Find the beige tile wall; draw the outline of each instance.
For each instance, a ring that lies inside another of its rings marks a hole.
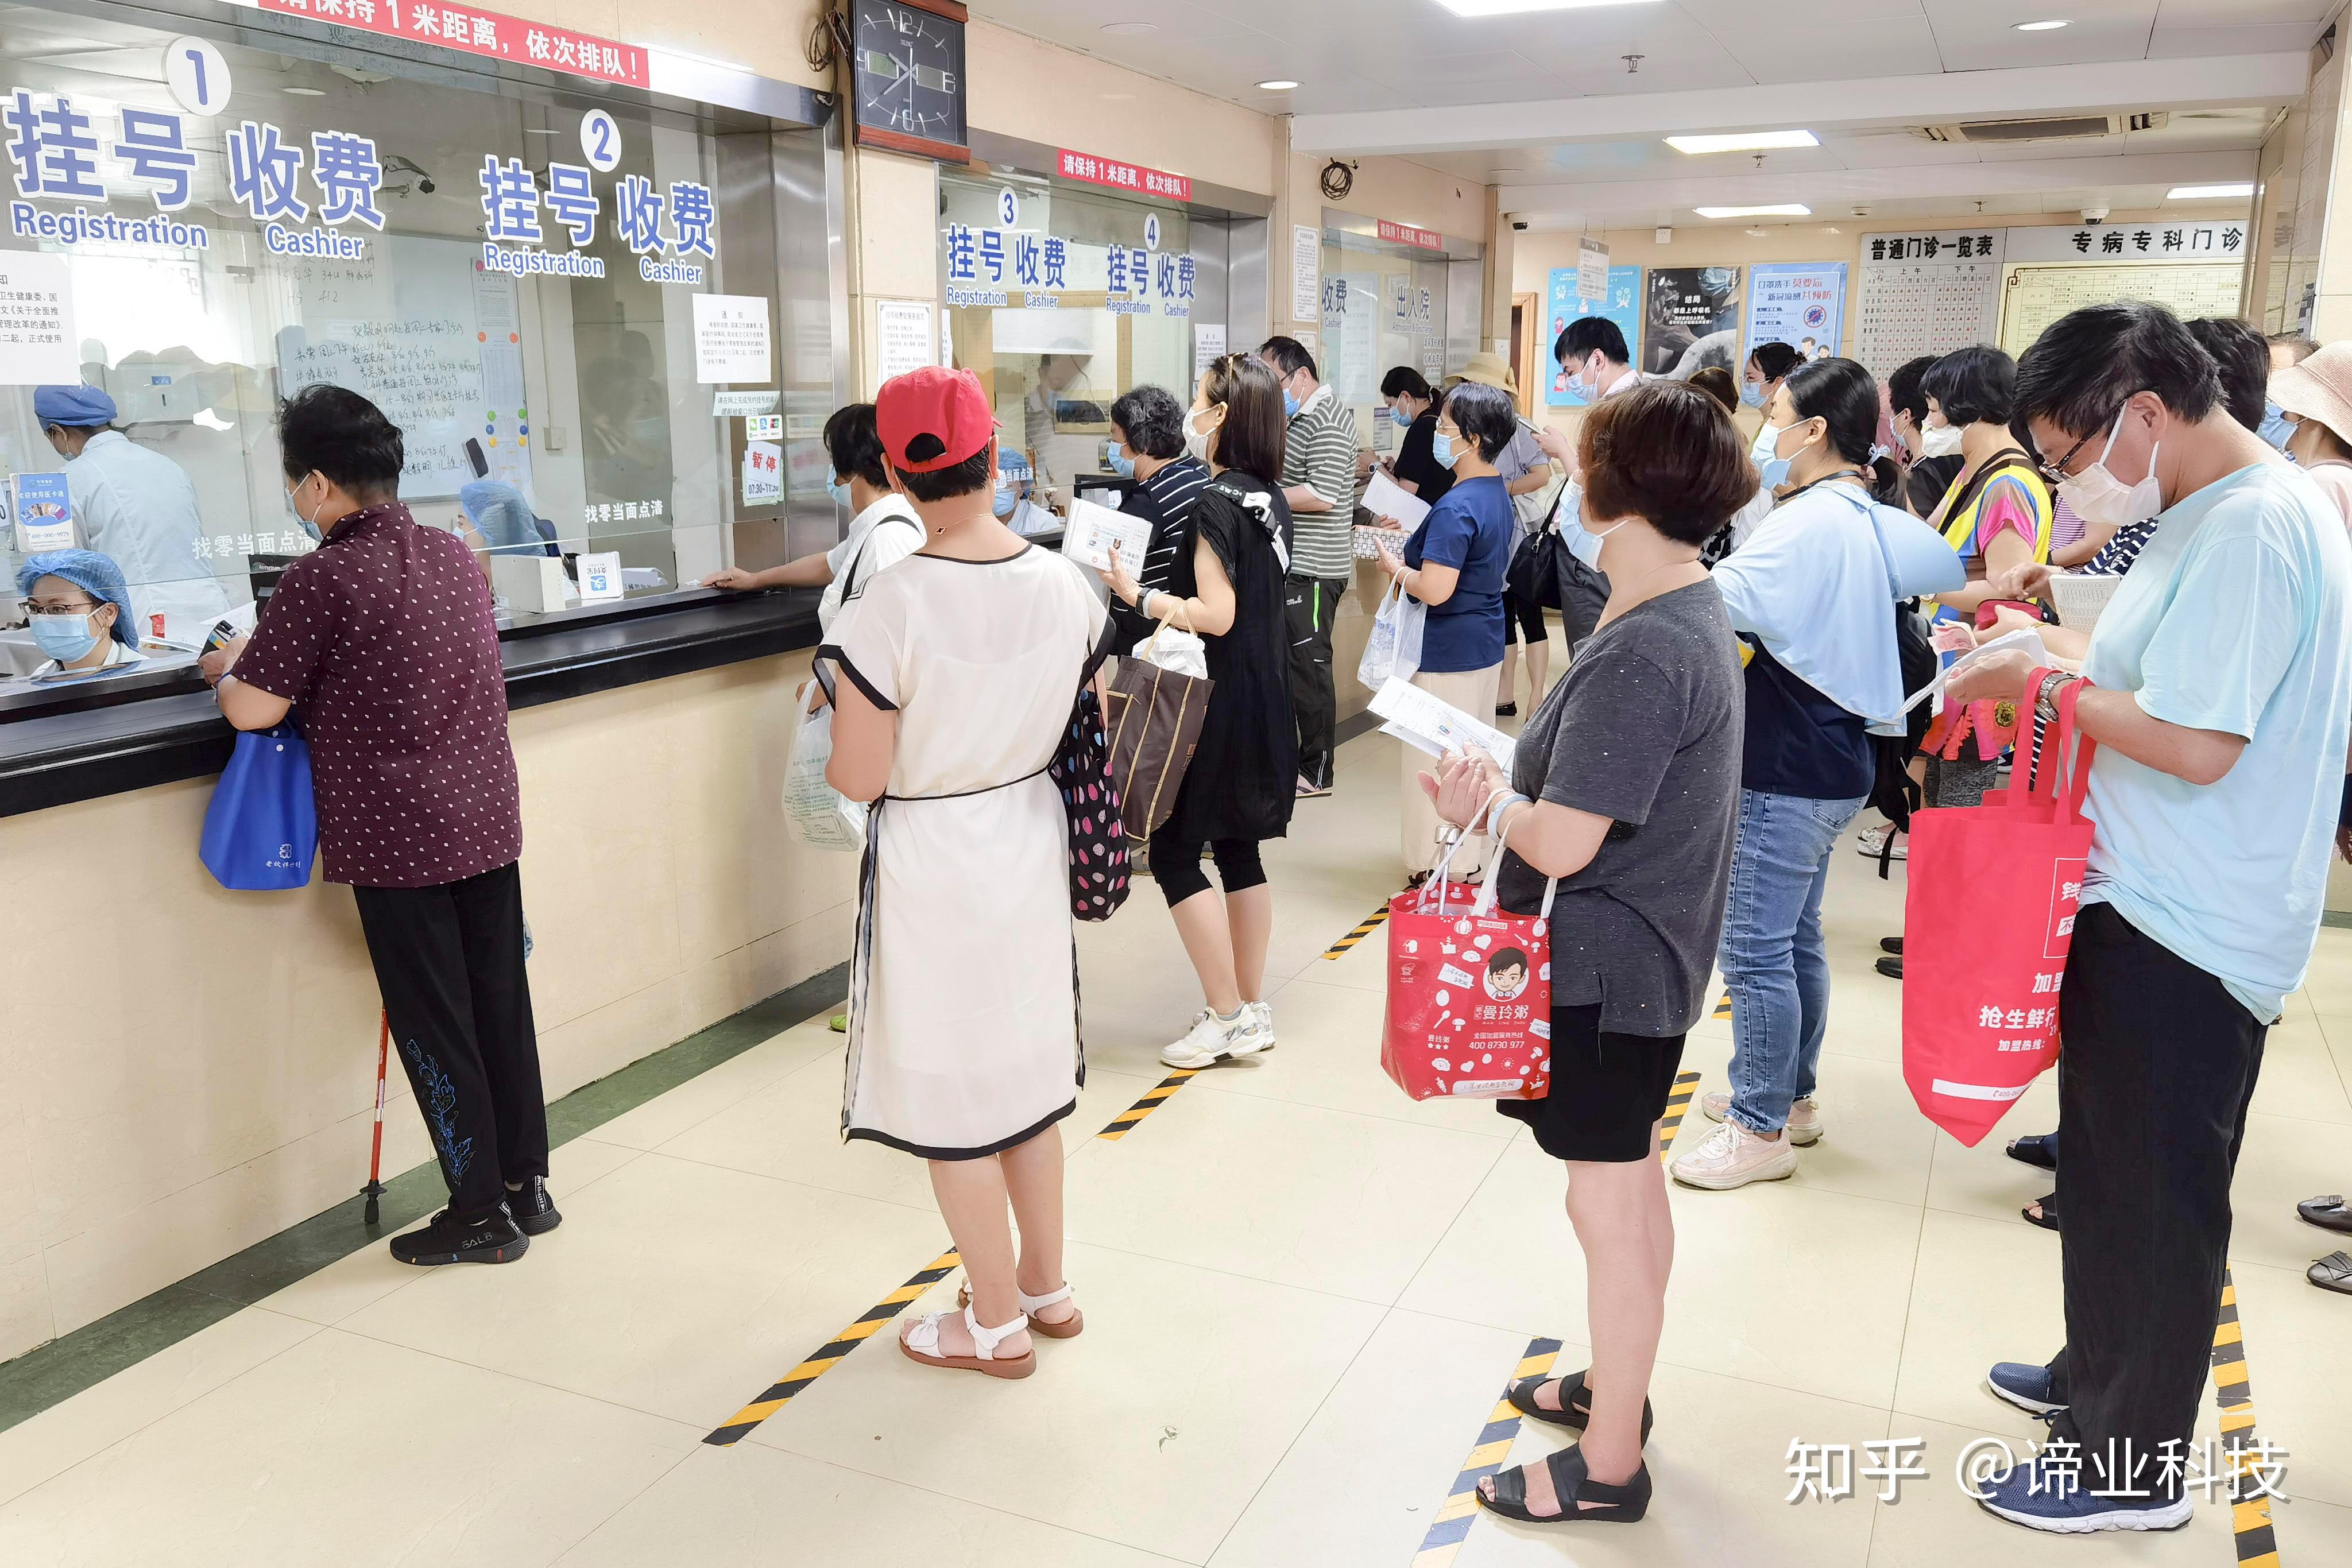
[[[377,998],[349,892],[320,883],[298,894],[231,894],[215,886],[194,853],[211,784],[199,779],[0,821],[0,862],[60,896],[20,904],[0,958],[0,1359],[75,1329],[351,1196],[366,1176]],[[790,837],[777,808],[791,694],[809,664],[802,653],[735,665],[518,712],[511,726],[523,783],[525,901],[537,946],[530,969],[549,1097],[565,1093],[846,957],[855,893],[852,857],[807,851]],[[396,1069],[383,1163],[396,1172],[429,1156]]]

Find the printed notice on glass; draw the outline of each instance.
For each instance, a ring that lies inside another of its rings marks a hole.
[[[1512,768],[1515,744],[1511,737],[1475,718],[1409,682],[1391,678],[1374,693],[1369,705],[1372,712],[1385,720],[1383,731],[1434,757],[1481,748],[1494,757],[1507,775]]]
[[[772,413],[778,406],[779,392],[776,388],[721,391],[714,393],[713,416],[718,417],[746,417]]]
[[[879,300],[876,302],[877,383],[938,362],[932,305],[925,301]]]
[[[765,297],[700,294],[691,295],[698,383],[773,382],[768,303]]]
[[[0,301],[6,302],[0,313],[0,385],[79,384],[82,379],[80,347],[74,329],[67,255],[31,251],[0,252]]]
[[[741,485],[742,506],[748,507],[773,505],[782,501],[782,446],[775,442],[752,440],[747,443],[742,464]]]
[[[1193,329],[1195,351],[1194,378],[1195,384],[1215,361],[1226,353],[1226,329],[1223,324],[1204,324],[1196,322]],[[1180,400],[1189,406],[1189,398]]]
[[[1604,242],[1587,235],[1580,238],[1577,274],[1577,295],[1580,299],[1596,302],[1605,300],[1610,293],[1610,248]]]
[[[1294,225],[1293,276],[1293,307],[1291,317],[1294,321],[1316,322],[1320,320],[1319,229],[1306,225]]]
[[[1107,572],[1110,568],[1112,549],[1116,549],[1129,576],[1139,575],[1150,542],[1150,524],[1148,519],[1128,517],[1121,512],[1085,500],[1074,500],[1070,505],[1062,549],[1064,554],[1078,563]]]

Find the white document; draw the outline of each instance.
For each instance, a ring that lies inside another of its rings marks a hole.
[[[1376,470],[1371,476],[1361,503],[1373,516],[1391,517],[1409,531],[1419,527],[1431,509],[1431,505],[1406,492],[1384,473]]]
[[[1907,713],[1933,695],[1939,695],[1953,677],[1990,654],[2011,650],[2022,650],[2030,655],[2035,667],[2050,666],[2051,659],[2038,633],[2029,629],[2019,629],[1982,643],[1939,673],[1934,680],[1909,698],[1902,711]]]
[[[1196,384],[1213,363],[1226,353],[1226,329],[1223,324],[1207,324],[1195,322],[1193,329],[1195,358],[1193,378]]]
[[[1150,525],[1147,519],[1130,517],[1087,500],[1073,500],[1068,509],[1062,553],[1083,565],[1108,572],[1111,562],[1111,550],[1117,547],[1128,574],[1139,577],[1150,541]]]
[[[698,383],[773,382],[772,361],[768,299],[763,296],[728,296],[698,293],[691,296]]]
[[[750,441],[746,445],[742,462],[741,483],[742,504],[747,507],[778,504],[783,499],[782,465],[783,453],[781,445],[773,442]]]
[[[933,305],[928,301],[882,299],[876,301],[877,382],[938,362],[933,324]]]
[[[1299,322],[1319,322],[1321,316],[1319,261],[1320,257],[1320,229],[1312,225],[1294,225],[1292,320]]]
[[[5,320],[0,322],[0,385],[77,384],[82,380],[80,339],[77,337],[68,256],[61,253],[14,250],[0,254],[0,292],[11,302]]]
[[[776,410],[779,399],[778,389],[769,388],[718,392],[714,393],[713,415],[717,417],[770,415]]]
[[[1371,712],[1388,721],[1383,730],[1436,757],[1475,749],[1486,751],[1508,772],[1513,765],[1515,743],[1512,737],[1405,681],[1391,679],[1375,692],[1369,704]]]

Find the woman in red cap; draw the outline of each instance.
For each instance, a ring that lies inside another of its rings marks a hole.
[[[928,366],[886,382],[877,400],[877,426],[892,485],[910,500],[925,526],[924,548],[876,574],[836,621],[820,655],[839,669],[830,782],[848,799],[872,802],[852,975],[843,1133],[923,1156],[970,1284],[962,1312],[928,1313],[907,1326],[901,1350],[920,1364],[1023,1378],[1035,1369],[1032,1333],[1071,1338],[1082,1325],[1063,1273],[1063,1152],[1057,1124],[1073,1111],[1083,1077],[1064,801],[1046,772],[1107,630],[1107,611],[1073,562],[1016,537],[992,513],[998,444],[987,397],[971,373]],[[1022,1238],[1016,1259],[1007,1205]]]

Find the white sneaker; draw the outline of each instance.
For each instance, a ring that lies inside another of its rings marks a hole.
[[[1669,1173],[1681,1184],[1709,1190],[1730,1190],[1756,1181],[1784,1179],[1794,1175],[1797,1166],[1795,1147],[1787,1136],[1771,1141],[1759,1137],[1728,1119],[1715,1128],[1702,1143],[1672,1163]]]
[[[1257,1016],[1245,1005],[1237,1018],[1228,1021],[1204,1009],[1185,1036],[1161,1051],[1159,1060],[1173,1069],[1203,1069],[1223,1061],[1256,1054],[1270,1044],[1270,1033]]]
[[[1890,825],[1865,831],[1858,836],[1856,846],[1858,852],[1868,858],[1876,859],[1881,856],[1887,836],[1895,831]],[[1907,841],[1897,841],[1891,853],[1891,859],[1897,861],[1907,861]]]
[[[1244,1004],[1244,1009],[1261,1027],[1265,1037],[1261,1051],[1272,1051],[1277,1042],[1275,1030],[1273,1011],[1270,1001],[1262,1000]]]
[[[1823,1134],[1823,1125],[1818,1101],[1809,1097],[1794,1101],[1785,1130],[1790,1143],[1798,1147],[1806,1147],[1819,1142]],[[1708,1119],[1719,1123],[1727,1121],[1731,1096],[1725,1092],[1714,1092],[1701,1097],[1701,1110]]]

